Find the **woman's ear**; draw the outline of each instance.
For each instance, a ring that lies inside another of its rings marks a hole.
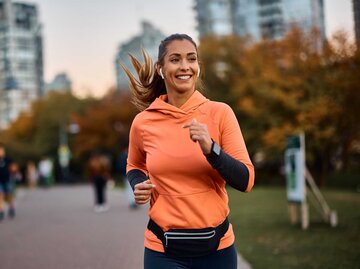
[[[159,71],[160,75],[162,78],[163,80],[164,78],[164,74],[163,76],[162,68],[160,68]]]
[[[200,65],[198,69],[197,78],[201,77],[200,76]]]
[[[162,67],[158,64],[157,63],[156,68],[158,75],[160,75],[162,79],[164,79],[163,70],[162,72]]]

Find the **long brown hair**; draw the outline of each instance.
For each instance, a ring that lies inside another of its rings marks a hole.
[[[128,68],[121,64],[129,80],[129,86],[133,94],[133,104],[141,111],[146,109],[155,99],[161,95],[166,94],[166,89],[164,80],[161,77],[156,71],[156,66],[158,65],[163,66],[164,62],[164,58],[166,54],[167,50],[167,46],[173,41],[178,40],[187,40],[191,42],[194,46],[197,53],[197,46],[191,37],[185,34],[173,34],[164,39],[159,45],[157,62],[154,65],[150,56],[142,48],[142,53],[144,60],[143,66],[133,55],[129,54],[132,63],[138,75],[138,79],[130,72]]]

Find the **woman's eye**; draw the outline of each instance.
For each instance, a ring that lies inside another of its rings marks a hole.
[[[170,61],[174,63],[179,61],[179,59],[175,58],[170,60]]]
[[[189,58],[190,63],[191,62],[194,62],[198,59],[194,58]]]

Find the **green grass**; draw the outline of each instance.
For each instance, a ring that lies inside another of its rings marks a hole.
[[[321,190],[331,208],[338,212],[338,226],[332,229],[329,224],[324,223],[314,207],[310,206],[310,225],[307,231],[302,230],[300,224],[291,225],[289,221],[285,187],[256,187],[249,193],[245,194],[229,189],[231,214],[230,218],[235,230],[237,248],[247,261],[252,265],[253,269],[274,268],[328,268],[360,268],[360,193],[341,190]]]

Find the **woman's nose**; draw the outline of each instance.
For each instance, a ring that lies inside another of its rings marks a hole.
[[[182,60],[184,61],[181,61],[181,66],[179,67],[183,70],[188,70],[189,68],[189,64],[186,60]]]

